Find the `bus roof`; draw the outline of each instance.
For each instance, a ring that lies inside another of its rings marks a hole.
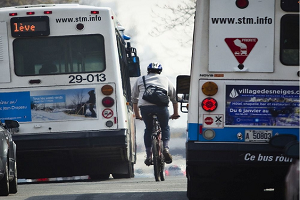
[[[95,8],[105,10],[111,10],[111,8],[107,7],[101,7],[88,5],[72,4],[38,4],[34,5],[22,5],[18,6],[4,7],[0,8],[0,11],[7,11],[21,9],[26,9],[30,8],[33,9],[50,8],[56,9],[59,8]]]

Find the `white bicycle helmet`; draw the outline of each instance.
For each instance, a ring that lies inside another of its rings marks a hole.
[[[147,68],[148,71],[154,70],[160,72],[162,71],[162,67],[160,63],[156,62],[152,62],[154,63],[150,63]]]

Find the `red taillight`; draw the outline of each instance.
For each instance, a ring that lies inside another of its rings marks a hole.
[[[48,181],[50,180],[47,178],[39,178],[35,181],[39,182],[43,182]]]
[[[167,170],[165,170],[165,175],[168,176],[169,176],[169,171]]]
[[[52,14],[52,11],[44,11],[44,14]]]
[[[9,13],[9,16],[17,16],[17,13]]]
[[[217,101],[215,99],[211,98],[205,98],[202,102],[202,107],[205,111],[210,112],[211,112],[215,110],[216,110],[217,106]]]
[[[36,13],[34,12],[28,12],[25,14],[30,15],[34,15]]]
[[[112,107],[114,104],[114,99],[110,97],[105,97],[104,99],[103,97],[102,103],[104,107]]]
[[[239,8],[243,9],[247,7],[249,5],[249,1],[247,0],[236,0],[236,6]]]
[[[91,11],[91,14],[99,14],[99,11]]]

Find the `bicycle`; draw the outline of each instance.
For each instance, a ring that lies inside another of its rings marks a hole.
[[[165,179],[165,174],[164,170],[165,166],[165,162],[163,154],[163,142],[161,139],[161,128],[156,115],[153,115],[153,129],[151,137],[152,139],[152,152],[153,156],[152,161],[153,159],[154,172],[155,180],[158,181],[164,181]]]

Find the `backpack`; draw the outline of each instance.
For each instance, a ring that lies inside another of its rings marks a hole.
[[[168,99],[167,91],[164,89],[156,86],[150,85],[146,87],[145,78],[145,76],[142,76],[145,89],[145,91],[143,95],[142,99],[154,104],[155,104],[158,106],[168,106],[169,102],[169,97]]]

